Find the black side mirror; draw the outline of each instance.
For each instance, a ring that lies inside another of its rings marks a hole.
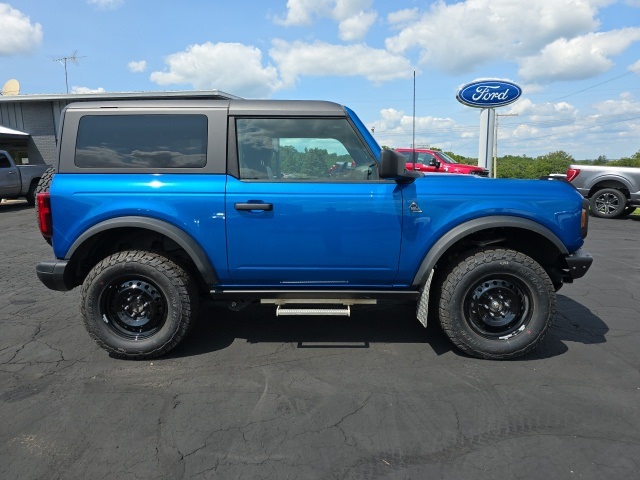
[[[432,166],[438,169],[441,167],[441,163],[438,159],[434,158],[432,158],[430,162],[430,166]]]
[[[383,149],[381,153],[381,158],[379,176],[382,178],[394,179],[399,183],[408,183],[413,182],[417,178],[423,176],[421,172],[411,171],[406,170],[406,158],[402,155],[392,150]]]

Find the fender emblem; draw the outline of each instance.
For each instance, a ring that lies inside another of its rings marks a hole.
[[[413,213],[422,213],[422,211],[421,209],[415,201],[412,201],[412,202],[409,206],[410,211]]]

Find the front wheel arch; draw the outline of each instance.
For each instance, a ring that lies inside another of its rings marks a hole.
[[[554,277],[554,281],[562,283],[562,276],[557,270],[557,259],[570,253],[561,240],[551,231],[538,223],[525,218],[505,216],[494,216],[477,218],[456,226],[443,235],[429,250],[423,259],[415,275],[412,283],[414,287],[419,288],[425,284],[433,268],[445,268],[454,258],[467,251],[482,245],[493,245],[506,247],[523,252],[535,259],[538,263],[544,266],[550,276]],[[532,243],[531,238],[536,238]]]

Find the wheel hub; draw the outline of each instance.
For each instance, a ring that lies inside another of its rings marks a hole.
[[[515,283],[505,279],[489,279],[478,284],[469,294],[467,304],[467,313],[473,327],[481,333],[488,336],[503,335],[518,328],[526,319],[527,307],[528,303],[519,286]]]
[[[120,334],[126,336],[133,335],[137,338],[147,335],[151,335],[161,327],[164,321],[166,309],[166,303],[160,292],[153,284],[141,279],[131,279],[113,284],[109,289],[105,305],[105,315],[112,327]]]
[[[597,209],[605,214],[609,214],[616,211],[619,207],[619,203],[617,198],[611,194],[605,194],[598,197],[596,201]]]

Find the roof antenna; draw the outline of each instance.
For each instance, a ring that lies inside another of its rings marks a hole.
[[[412,140],[412,150],[413,170],[415,171],[416,165],[415,167],[417,154],[415,150],[415,128],[416,112],[415,114],[416,106],[416,80],[415,69],[413,72],[413,117]]]
[[[68,95],[69,91],[68,82],[67,65],[68,60],[78,66],[78,59],[83,57],[78,56],[78,50],[75,50],[72,55],[55,58],[54,61],[61,63],[64,67],[65,72],[66,92]]]

